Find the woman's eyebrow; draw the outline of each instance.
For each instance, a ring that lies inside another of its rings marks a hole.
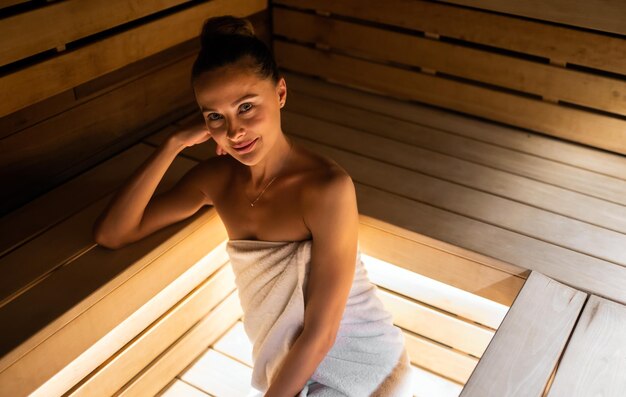
[[[249,93],[238,99],[231,104],[231,106],[233,106],[239,102],[245,99],[256,97],[259,95],[257,94],[255,94]],[[202,112],[211,111],[215,110],[216,109],[206,108],[202,107]]]

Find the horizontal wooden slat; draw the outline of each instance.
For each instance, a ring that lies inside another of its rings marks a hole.
[[[360,213],[389,222],[403,228],[415,231],[466,249],[478,252],[528,269],[540,271],[547,276],[557,279],[572,286],[626,304],[626,291],[623,287],[626,283],[626,269],[620,266],[531,238],[424,204],[420,202],[356,182],[357,199]]]
[[[102,351],[98,349],[98,341],[104,340],[117,350],[130,340],[182,297],[186,292],[170,303],[166,300],[148,310],[136,321],[125,322],[128,318],[192,267],[213,248],[226,239],[226,232],[214,209],[208,209],[120,250],[113,251],[100,247],[91,250],[59,269],[26,293],[21,295],[0,310],[0,320],[4,325],[0,363],[0,382],[9,395],[22,395],[32,392],[54,376],[59,381],[45,383],[45,390],[66,390],[92,371],[87,364],[90,358],[95,360]],[[114,339],[105,338],[112,330],[116,330]]]
[[[405,345],[413,363],[432,372],[436,373],[461,384],[465,383],[471,374],[479,359],[463,354],[448,347],[441,345],[423,337],[404,331]]]
[[[281,8],[274,8],[274,33],[304,42],[320,44],[333,50],[345,51],[380,60],[431,69],[451,75],[478,81],[537,95],[548,97],[621,115],[626,115],[626,81],[577,71],[461,46],[411,35]]]
[[[51,96],[180,43],[198,36],[203,21],[210,15],[231,14],[237,16],[246,16],[266,8],[268,0],[212,0],[156,20],[135,27],[99,41],[25,68],[4,76],[0,77],[0,85],[4,89],[0,93],[0,117],[20,109],[45,98]]]
[[[555,0],[546,1],[540,0],[528,0],[521,2],[504,2],[497,0],[443,0],[445,2],[527,17],[570,25],[626,35],[626,26],[623,21],[626,14],[626,4],[620,0],[587,0],[583,1]]]
[[[379,288],[376,293],[383,303],[386,309],[393,315],[395,324],[405,329],[474,356],[480,358],[492,338],[494,331],[485,327],[479,326],[457,318],[446,313],[415,302],[405,297],[384,290]]]
[[[0,259],[0,308],[35,286],[60,268],[97,245],[93,240],[92,232],[95,221],[111,199],[114,193],[109,194],[76,213]],[[157,193],[162,193],[174,186],[181,177],[197,163],[183,158],[177,158],[167,171],[157,189]]]
[[[372,108],[377,113],[391,117],[397,120],[444,131],[494,145],[584,169],[626,181],[626,156],[611,153],[556,139],[552,137],[538,134],[530,134],[526,131],[431,107],[409,102],[350,88],[318,79],[314,80],[300,74],[283,71],[290,93],[285,109],[291,109],[293,99],[297,99],[298,94],[294,90],[327,101],[344,104],[368,111],[373,117]],[[542,175],[538,173],[533,177],[539,179]],[[554,185],[561,186],[556,180]],[[321,113],[319,109],[315,109],[316,113]],[[351,119],[350,114],[345,115]],[[607,180],[608,185],[613,184]]]
[[[189,105],[194,101],[192,92],[180,82],[188,80],[188,74],[194,59],[188,57],[182,60],[87,102],[0,141],[0,181],[11,188],[0,191],[0,201],[3,209],[12,208],[46,191],[115,153],[126,148],[151,129],[167,123],[167,119],[188,112]],[[130,108],[138,111],[129,112]]]
[[[0,257],[42,233],[49,228],[74,214],[118,187],[154,151],[154,147],[140,143],[85,172],[14,211],[0,218],[0,234],[2,238],[0,242]]]
[[[372,186],[457,214],[548,243],[573,250],[623,266],[626,272],[626,251],[622,249],[626,244],[626,234],[615,232],[494,195],[424,175],[414,171],[406,164],[396,165],[388,162],[370,158],[372,150],[365,149],[365,153],[349,152],[349,145],[337,149],[324,142],[318,143],[308,139],[328,128],[318,129],[314,123],[296,122],[295,117],[283,121],[286,131],[293,131],[306,139],[293,137],[295,141],[304,145],[335,160],[347,170],[354,180],[367,185]],[[352,145],[357,145],[356,140],[368,147],[389,148],[382,156],[399,158],[405,153],[407,162],[416,157],[408,148],[403,149],[401,143],[392,144],[388,142],[383,143],[368,139],[370,136],[354,134],[354,138],[348,138]],[[342,133],[342,129],[338,127],[331,129],[337,137]]]
[[[371,281],[380,286],[397,293],[453,314],[461,318],[495,329],[499,326],[507,311],[508,307],[427,277],[423,276],[418,273],[407,270],[366,254],[362,252],[362,258]],[[425,254],[418,249],[417,251],[410,250],[413,256],[420,259],[415,262],[426,261]],[[446,263],[449,267],[457,259],[453,254],[441,252],[442,258],[446,253],[448,257]],[[361,243],[365,234],[360,232],[369,227],[361,222],[359,234]],[[460,269],[455,265],[456,271],[460,273]],[[390,243],[388,251],[393,251]],[[414,245],[420,248],[420,243]],[[399,236],[394,237],[398,239],[403,239]]]
[[[0,39],[0,66],[4,65],[76,40],[126,23],[186,2],[188,0],[162,0],[147,2],[142,2],[134,5],[122,0],[93,0],[87,3],[79,1],[56,2],[44,7],[5,18],[0,21],[0,30],[4,31]]]
[[[328,101],[308,97],[299,93],[292,93],[289,109],[283,112],[283,119],[297,135],[372,158],[398,165],[431,176],[522,203],[626,234],[626,181],[608,177],[563,164],[462,137],[439,130],[400,121],[368,111],[339,104],[328,105]]]
[[[407,236],[394,233],[380,228],[381,221],[371,224],[372,218],[362,213],[359,231],[359,242],[364,253],[401,267],[409,271],[422,275],[504,305],[510,306],[524,282],[524,278],[515,276],[499,269],[493,268],[455,254],[451,254],[444,249],[439,249],[428,244],[428,241],[418,242]],[[455,268],[454,272],[450,272],[449,268]]]
[[[190,385],[185,382],[179,380],[175,378],[165,389],[156,395],[158,397],[211,397],[209,394],[205,393]]]
[[[462,391],[461,397],[480,396],[511,396],[540,397],[574,326],[586,298],[587,294],[557,282],[537,272],[532,272],[517,298]]]
[[[626,121],[611,117],[553,104],[455,81],[361,60],[325,51],[314,50],[303,46],[276,40],[273,44],[278,63],[281,67],[330,79],[344,84],[361,86],[404,99],[416,100],[545,133],[619,153],[626,154]]]
[[[207,393],[219,396],[246,397],[254,390],[250,384],[252,373],[251,368],[213,349],[208,349],[180,376],[184,381]]]
[[[232,270],[222,243],[208,256],[201,260],[212,270],[219,269],[211,274],[188,294],[138,335],[121,350],[107,358],[106,365],[99,368],[66,393],[67,396],[111,396],[122,387],[144,368],[205,316],[220,302],[236,289]],[[199,280],[200,274],[195,274],[195,281]]]
[[[302,8],[319,10],[336,14],[440,35],[462,40],[510,50],[626,75],[626,49],[624,39],[491,13],[484,12],[421,0],[393,0],[382,3],[375,0],[345,1],[320,0],[275,0],[274,3]]]
[[[617,397],[622,395],[626,389],[626,379],[624,375],[626,354],[626,306],[591,295],[587,303],[564,353],[547,397],[561,397],[599,395]]]
[[[153,395],[163,388],[170,380],[176,376],[195,359],[198,353],[212,344],[243,315],[237,292],[233,291],[222,303],[180,338],[140,373],[115,394],[120,397]]]

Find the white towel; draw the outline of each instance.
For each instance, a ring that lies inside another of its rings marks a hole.
[[[239,296],[244,315],[243,320],[245,331],[253,346],[252,358],[254,363],[251,385],[258,390],[265,391],[303,326],[304,318],[304,296],[311,260],[311,240],[296,241],[228,240],[226,247],[234,273]],[[360,248],[357,248],[357,259],[354,279],[334,345],[319,365],[301,392],[299,396],[337,396],[364,397],[369,396],[412,397],[411,371],[401,330],[393,324],[392,315],[386,310],[375,292],[378,287],[371,283],[361,260]]]

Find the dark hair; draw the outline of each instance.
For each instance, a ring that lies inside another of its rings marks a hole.
[[[272,53],[265,43],[256,36],[253,26],[249,20],[229,15],[224,15],[210,18],[204,22],[200,36],[201,48],[192,68],[191,79],[192,84],[201,73],[247,58],[251,61],[251,66],[261,79],[271,78],[277,84],[281,76]]]

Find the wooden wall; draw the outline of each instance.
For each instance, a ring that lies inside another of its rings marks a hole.
[[[569,14],[563,10],[570,2],[552,0],[537,8],[492,1],[457,1],[391,0],[383,2],[371,0],[273,0],[274,51],[282,68],[398,98],[412,100],[545,134],[620,154],[626,154],[626,37],[624,33],[624,5],[617,0],[604,2],[604,8],[596,7],[592,3],[577,2]],[[581,10],[589,9],[589,18],[582,18]],[[470,3],[479,9],[450,3]],[[528,18],[543,15],[545,22]],[[586,28],[568,25],[563,23],[579,23]],[[486,10],[493,7],[497,12]]]
[[[208,1],[166,0],[143,2],[130,2],[123,0],[71,0],[54,2],[16,1],[0,1],[0,117],[0,216],[5,214],[128,147],[197,107],[189,82],[191,67],[199,48],[198,36],[204,19],[214,15],[249,16],[260,36],[270,45],[269,14],[266,0],[212,0]]]

